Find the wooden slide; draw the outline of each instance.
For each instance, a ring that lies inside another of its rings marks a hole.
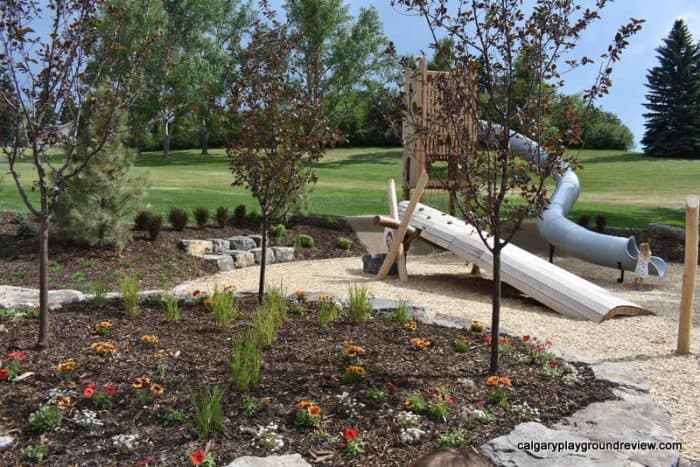
[[[652,314],[652,312],[621,298],[598,286],[552,264],[545,260],[509,243],[502,251],[501,272],[502,280],[555,311],[568,317],[599,322],[617,316]],[[410,229],[417,237],[464,257],[468,261],[479,266],[484,271],[492,271],[492,256],[473,227],[461,220],[424,205],[418,203],[409,223]],[[399,204],[399,214],[402,219],[409,205],[408,200]]]

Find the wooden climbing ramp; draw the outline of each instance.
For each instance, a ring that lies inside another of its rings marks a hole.
[[[555,311],[568,317],[599,322],[617,316],[653,314],[652,312],[621,298],[598,286],[514,245],[509,244],[501,252],[501,276],[503,281]],[[484,271],[492,271],[492,255],[479,236],[474,227],[457,218],[419,203],[410,220],[410,228],[414,235],[420,238],[463,257],[469,262],[477,265]],[[404,201],[399,204],[399,214],[402,219],[410,202]]]

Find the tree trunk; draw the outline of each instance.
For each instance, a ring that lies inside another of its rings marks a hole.
[[[170,146],[170,133],[169,122],[167,118],[166,117],[164,124],[164,145],[162,158],[164,159],[168,159]]]
[[[266,263],[267,239],[268,219],[268,215],[263,212],[262,219],[262,231],[261,248],[260,271],[259,281],[258,302],[262,304],[264,297]]]
[[[208,155],[209,140],[210,136],[210,131],[207,119],[202,119],[201,142],[201,155]]]
[[[43,348],[48,347],[49,339],[49,321],[48,298],[48,239],[50,223],[49,215],[44,211],[40,219],[39,242],[39,285],[40,321],[38,346]]]
[[[497,235],[494,239],[493,260],[492,307],[491,339],[491,353],[489,373],[490,376],[497,375],[499,368],[499,337],[501,293],[501,251],[500,240]]]

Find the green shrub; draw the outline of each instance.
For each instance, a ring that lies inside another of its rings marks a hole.
[[[369,318],[371,316],[372,308],[368,291],[364,286],[353,285],[349,289],[349,307],[348,311],[350,320],[354,323],[358,324],[366,322]]]
[[[138,315],[139,309],[138,284],[138,280],[136,276],[126,276],[121,280],[120,289],[123,303],[125,311],[130,317],[134,317]]]
[[[51,431],[58,427],[62,420],[62,415],[61,410],[56,404],[46,403],[30,415],[28,420],[33,429],[38,432],[43,433]]]
[[[339,224],[338,219],[334,218],[328,218],[327,221],[327,227],[331,229],[337,229]]]
[[[217,330],[223,331],[228,328],[235,315],[235,309],[236,305],[234,295],[227,291],[218,289],[216,286],[211,297],[211,303],[210,307],[215,316]]]
[[[279,224],[270,228],[270,232],[271,238],[273,244],[278,246],[284,244],[286,232],[286,228],[284,224]]]
[[[208,221],[210,216],[208,207],[198,207],[193,209],[193,212],[196,223],[199,227],[205,226]]]
[[[345,250],[349,250],[353,244],[352,240],[342,236],[337,238],[336,243],[337,248]]]
[[[393,314],[392,319],[402,325],[408,322],[411,318],[406,300],[400,300]]]
[[[195,430],[200,439],[209,439],[213,433],[221,430],[223,423],[224,412],[223,405],[224,387],[219,384],[213,387],[200,389],[191,395],[191,404],[194,412],[195,424]]]
[[[236,206],[233,213],[233,216],[237,224],[242,224],[243,222],[246,218],[246,206],[242,204]]]
[[[183,209],[179,208],[171,208],[168,214],[168,219],[173,228],[177,231],[182,231],[187,225],[189,216],[187,212]]]
[[[30,224],[26,222],[19,224],[17,232],[17,237],[21,239],[28,239],[36,237],[38,234],[37,230]]]
[[[259,217],[258,213],[254,210],[250,212],[249,212],[246,217],[246,222],[250,224],[255,224],[259,223]]]
[[[461,446],[465,444],[468,440],[464,433],[461,429],[457,429],[441,435],[437,438],[437,445],[442,448],[456,448]]]
[[[456,353],[465,353],[470,351],[471,347],[469,343],[463,340],[459,339],[457,340],[456,340],[454,345]]]
[[[157,239],[162,228],[163,220],[162,216],[159,214],[157,215],[152,215],[149,220],[147,226],[147,230],[149,234],[149,239],[154,242]]]
[[[177,297],[173,294],[167,293],[162,296],[161,300],[165,310],[166,321],[171,322],[178,322],[181,318],[181,312],[179,308],[179,301]]]
[[[219,206],[216,211],[215,216],[217,223],[220,228],[224,228],[225,227],[228,220],[228,208],[224,206]]]
[[[318,322],[322,327],[326,327],[336,320],[340,318],[340,311],[334,302],[328,301],[323,300],[319,302],[318,309]]]
[[[41,463],[48,455],[49,450],[47,445],[39,444],[37,445],[29,445],[21,449],[20,453],[23,460],[34,463]]]
[[[180,410],[170,410],[165,416],[162,423],[164,427],[168,428],[177,426],[181,425],[185,423],[187,419],[186,415]]]
[[[106,294],[107,291],[105,283],[101,281],[97,281],[93,283],[92,289],[94,294],[94,298],[93,303],[98,309],[102,309],[106,305],[107,301]]]
[[[243,394],[241,398],[240,408],[242,413],[250,416],[263,411],[265,406],[259,401],[254,397],[247,394]]]
[[[303,248],[310,248],[315,246],[315,242],[313,238],[313,237],[310,236],[305,234],[302,234],[297,237],[295,244]]]
[[[406,401],[404,405],[411,412],[419,414],[424,412],[426,405],[424,398],[419,394],[412,394]]]
[[[234,381],[235,388],[242,391],[250,388],[256,386],[260,378],[261,358],[261,347],[257,338],[253,333],[248,332],[235,342],[230,368]]]
[[[148,226],[149,221],[153,214],[147,210],[142,210],[135,216],[134,221],[134,230],[139,231],[146,231]]]

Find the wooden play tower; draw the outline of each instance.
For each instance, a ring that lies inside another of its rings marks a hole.
[[[417,70],[406,70],[405,93],[407,108],[415,110],[410,117],[404,118],[403,131],[403,145],[404,149],[403,166],[403,198],[407,201],[410,197],[411,189],[416,188],[418,180],[423,172],[427,172],[429,179],[426,189],[445,190],[449,195],[449,213],[455,215],[456,193],[460,185],[460,176],[458,168],[460,153],[465,146],[463,141],[459,142],[455,140],[450,144],[445,143],[450,130],[447,126],[437,123],[435,117],[440,109],[440,91],[437,85],[438,77],[446,75],[448,72],[429,71],[424,57],[419,57]],[[464,105],[465,113],[463,117],[466,123],[462,128],[466,128],[465,136],[469,143],[467,147],[475,148],[477,140],[477,122],[476,115],[467,109],[475,109],[474,105]],[[436,170],[440,170],[440,178],[435,176]]]

